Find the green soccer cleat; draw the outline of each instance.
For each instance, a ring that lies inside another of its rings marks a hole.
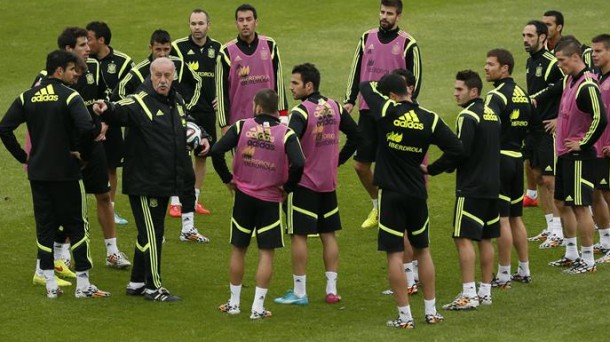
[[[33,284],[36,285],[46,286],[46,279],[42,276],[35,274],[33,278]],[[65,287],[72,286],[72,283],[68,281],[62,279],[56,276],[55,275],[55,279],[59,287]]]
[[[372,208],[366,220],[362,223],[361,228],[366,229],[370,229],[375,228],[378,226],[379,222],[379,216],[378,209],[376,208]]]
[[[74,279],[76,278],[76,274],[70,270],[68,265],[62,260],[55,260],[54,263],[54,269],[57,276],[64,278],[70,278]]]

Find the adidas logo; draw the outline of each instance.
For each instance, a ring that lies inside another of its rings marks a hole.
[[[240,56],[236,56],[236,59],[235,57],[234,62],[238,62],[242,61],[242,58]]]
[[[193,50],[192,49],[188,49],[190,50],[187,52],[187,55],[194,55],[195,54]]]
[[[270,142],[272,143],[275,141],[275,137],[271,136],[271,132],[269,127],[263,127],[262,125],[258,125],[254,127],[252,127],[246,132],[246,136],[253,139]]]
[[[552,167],[550,165],[546,167],[545,170],[546,171],[551,172],[549,171],[553,171]]]
[[[486,105],[485,104],[483,119],[489,121],[499,121],[498,117],[493,110]]]
[[[156,116],[162,116],[165,114],[160,110],[158,110],[156,114]]]
[[[512,99],[512,101],[515,103],[528,103],[530,102],[529,98],[520,88],[516,87],[515,88],[513,92]]]
[[[424,125],[419,120],[419,119],[413,109],[393,121],[394,126],[405,128],[420,130],[424,130]]]
[[[604,178],[600,181],[600,185],[607,185],[608,183],[606,179]]]
[[[565,199],[565,201],[573,201],[573,199],[569,194]]]
[[[32,103],[39,102],[49,102],[58,101],[59,97],[59,96],[55,94],[52,84],[50,84],[46,87],[41,89],[35,93],[31,100]]]

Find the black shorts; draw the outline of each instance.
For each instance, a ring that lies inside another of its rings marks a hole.
[[[453,232],[453,238],[466,238],[477,241],[484,239],[490,239],[500,237],[499,210],[499,199],[494,199],[472,198],[458,197],[457,196],[454,209]]]
[[[377,146],[377,123],[374,117],[369,110],[363,110],[359,112],[358,127],[361,131],[362,139],[360,144],[353,159],[360,162],[371,163],[375,161]]]
[[[592,204],[592,194],[594,187],[594,167],[595,162],[593,159],[589,160],[576,160],[563,157],[557,159],[555,182],[555,190],[554,197],[556,200],[563,201],[565,206],[587,206]]]
[[[513,156],[509,156],[502,152],[500,160],[500,178],[501,182],[500,187],[500,217],[520,217],[523,213],[523,203],[524,177],[524,171],[523,160],[520,154]],[[507,152],[512,154],[517,152]]]
[[[82,172],[83,176],[83,183],[87,194],[102,194],[110,191],[110,186],[108,172],[108,166],[103,145],[97,142],[94,145],[90,158]]]
[[[404,251],[404,233],[407,232],[408,239],[413,247],[419,249],[427,248],[429,244],[428,229],[429,231],[429,220],[427,203],[425,199],[416,198],[386,189],[379,190],[379,219],[378,242],[378,250],[392,253]]]
[[[203,113],[194,113],[190,114],[195,118],[197,124],[201,126],[206,132],[210,137],[209,139],[210,147],[211,148],[217,139],[216,122],[216,117],[215,113]],[[194,155],[197,156],[201,151],[201,147],[197,147],[194,152]]]
[[[535,169],[539,169],[542,175],[549,176],[553,176],[555,168],[555,161],[554,138],[553,134],[539,133],[532,133],[525,139],[524,155],[524,159],[530,159],[530,166]]]
[[[109,127],[106,133],[106,138],[103,142],[108,168],[114,168],[121,167],[123,163],[124,153],[124,141],[121,126],[109,126]]]
[[[596,190],[610,190],[610,159],[606,158],[597,158],[594,163],[595,181],[594,185]]]
[[[253,232],[256,231],[256,236],[259,249],[273,249],[283,247],[283,233],[281,221],[281,203],[264,201],[247,195],[236,189],[231,222],[231,230],[230,243],[239,248],[245,248],[249,246]]]
[[[303,235],[328,233],[341,230],[341,223],[338,206],[336,192],[316,192],[310,189],[299,186],[293,192],[288,195],[287,208],[287,228],[289,234]]]

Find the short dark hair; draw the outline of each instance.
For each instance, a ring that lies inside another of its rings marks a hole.
[[[304,85],[310,81],[313,85],[314,91],[318,91],[321,79],[320,73],[314,64],[309,63],[306,63],[295,66],[292,70],[292,74],[296,73],[300,74]]]
[[[526,26],[534,26],[536,30],[536,34],[539,36],[543,34],[546,36],[544,37],[548,37],[548,28],[542,21],[538,20],[531,20],[527,22]]]
[[[456,81],[463,81],[465,85],[466,85],[468,89],[477,89],[480,95],[483,88],[483,84],[481,79],[478,73],[472,70],[468,69],[466,70],[458,71],[456,75]]]
[[[161,29],[156,29],[152,34],[150,39],[150,43],[151,47],[155,43],[163,44],[170,43],[171,43],[171,38],[169,32],[165,30]]]
[[[193,14],[197,13],[201,13],[205,14],[208,23],[210,21],[210,17],[208,12],[205,10],[197,8],[198,9],[194,9],[189,16],[189,22],[190,20],[190,16]]]
[[[78,38],[83,37],[87,38],[88,34],[86,30],[82,28],[78,27],[68,27],[57,37],[58,49],[65,49],[66,46],[73,48],[76,46]]]
[[[94,22],[90,22],[86,27],[86,30],[94,32],[96,38],[100,38],[100,37],[104,38],[104,41],[106,45],[110,45],[112,34],[111,36],[111,31],[109,27],[105,22],[97,21],[92,21]]]
[[[501,66],[507,65],[509,74],[512,74],[514,68],[514,64],[515,64],[513,55],[508,50],[500,48],[490,50],[487,54],[487,57],[496,57]]]
[[[567,56],[571,56],[576,53],[582,59],[581,53],[582,53],[581,49],[581,45],[579,41],[573,36],[567,36],[561,38],[555,47],[555,53],[561,51],[563,55]]]
[[[561,25],[562,27],[559,31],[561,32],[563,28],[564,24],[564,18],[563,14],[559,11],[555,10],[549,10],[545,12],[544,12],[543,16],[551,16],[555,18],[555,21],[556,25]]]
[[[55,73],[57,68],[61,68],[66,69],[71,62],[77,67],[78,63],[81,58],[75,54],[62,49],[58,49],[51,52],[47,55],[46,64],[46,71],[49,76]]]
[[[600,34],[592,38],[592,43],[603,43],[605,48],[608,49],[610,49],[610,34]]]
[[[402,76],[392,73],[384,75],[379,81],[378,84],[378,89],[383,95],[389,96],[391,92],[399,96],[404,96],[408,94],[407,88],[407,84],[405,80]]]
[[[253,11],[253,16],[256,21],[257,17],[257,12],[255,8],[250,4],[248,4],[247,3],[239,6],[235,11],[235,20],[237,20],[238,11],[239,12]]]
[[[262,89],[257,92],[254,98],[254,103],[262,108],[263,112],[268,114],[272,114],[278,112],[278,105],[279,99],[277,94],[274,90],[270,89]]]
[[[402,0],[381,0],[381,5],[388,7],[395,7],[396,9],[397,14],[401,14],[402,13],[403,5]]]
[[[407,87],[414,86],[415,86],[416,82],[416,79],[412,72],[408,70],[403,68],[399,68],[392,71],[391,73],[402,77],[405,79]]]

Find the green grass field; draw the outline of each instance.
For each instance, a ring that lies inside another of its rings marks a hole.
[[[111,298],[102,300],[76,300],[70,287],[59,300],[48,301],[43,288],[31,285],[36,252],[35,230],[29,186],[23,170],[4,148],[0,148],[0,291],[0,341],[94,340],[105,341],[181,341],[185,340],[270,341],[374,341],[399,339],[432,340],[605,340],[610,272],[604,265],[595,275],[567,276],[545,264],[564,253],[559,250],[540,250],[532,243],[530,257],[534,283],[527,285],[516,284],[510,291],[494,291],[494,304],[474,312],[443,312],[447,321],[437,326],[427,326],[423,320],[423,301],[421,293],[411,299],[417,327],[413,332],[387,328],[383,324],[397,314],[392,298],[380,294],[386,288],[385,255],[376,251],[376,231],[358,228],[371,206],[349,162],[340,171],[339,199],[344,228],[339,234],[341,253],[339,289],[344,301],[331,307],[323,302],[325,283],[319,241],[311,239],[308,287],[310,305],[303,307],[278,306],[271,302],[292,286],[289,246],[276,252],[274,276],[265,306],[275,314],[270,320],[251,322],[247,315],[253,295],[256,248],[250,251],[242,296],[242,315],[229,318],[216,310],[228,297],[229,218],[231,198],[210,165],[202,197],[214,214],[197,217],[197,225],[212,241],[206,245],[183,244],[178,240],[179,220],[168,218],[163,256],[163,284],[185,300],[177,304],[153,303],[123,295],[130,273],[104,267],[105,252],[94,208],[94,198],[89,198],[92,252],[95,264],[90,276],[95,284],[114,293]],[[482,73],[486,51],[499,46],[512,50],[517,62],[514,77],[524,86],[524,66],[527,56],[522,47],[521,30],[529,19],[540,18],[545,9],[556,8],[566,15],[565,33],[573,34],[587,42],[596,34],[608,30],[604,1],[538,1],[431,0],[406,2],[401,25],[417,38],[422,51],[424,80],[419,102],[438,113],[452,126],[458,109],[452,96],[455,71],[469,67]],[[168,30],[174,39],[188,34],[187,17],[193,8],[203,6],[211,13],[211,37],[224,42],[236,37],[233,15],[239,1],[182,2],[93,0],[79,1],[0,1],[0,33],[7,41],[0,64],[0,110],[3,114],[15,97],[29,86],[37,72],[44,67],[46,53],[56,48],[56,37],[65,26],[84,26],[91,20],[106,20],[113,30],[112,46],[131,55],[136,62],[146,57],[150,32],[160,27]],[[378,1],[290,1],[272,0],[253,2],[259,11],[259,31],[276,39],[282,55],[285,79],[295,63],[314,62],[322,72],[322,93],[342,100],[354,49],[362,32],[377,25]],[[454,175],[441,175],[430,181],[431,249],[437,268],[437,307],[451,300],[461,290],[456,253],[450,236],[454,194]],[[126,196],[117,198],[117,208],[131,223],[125,227],[118,227],[119,247],[132,257],[136,230]],[[544,221],[541,209],[526,209],[524,219],[530,233],[537,233]]]

